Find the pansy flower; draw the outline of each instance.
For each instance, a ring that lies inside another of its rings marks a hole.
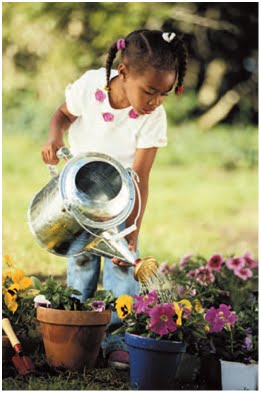
[[[22,290],[27,288],[31,286],[32,286],[32,281],[30,277],[26,277],[23,270],[17,269],[12,275],[13,284],[14,283],[19,285],[19,289]]]
[[[18,303],[16,302],[17,298],[17,293],[19,289],[19,286],[16,284],[12,284],[7,290],[4,297],[4,301],[8,309],[14,314],[18,307]]]
[[[133,300],[131,296],[127,295],[122,295],[117,298],[115,307],[119,318],[122,319],[126,318],[131,312],[131,309],[133,304]]]
[[[186,299],[182,299],[181,301],[175,302],[173,303],[175,312],[177,314],[178,318],[176,322],[177,325],[180,326],[182,325],[182,315],[186,320],[191,314],[192,306],[190,302]]]
[[[106,307],[105,302],[101,301],[96,301],[98,300],[94,301],[90,304],[90,305],[94,311],[100,312],[104,311]]]

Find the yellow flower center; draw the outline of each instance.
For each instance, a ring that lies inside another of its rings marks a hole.
[[[160,318],[162,321],[166,322],[168,319],[169,318],[165,315],[161,315]]]

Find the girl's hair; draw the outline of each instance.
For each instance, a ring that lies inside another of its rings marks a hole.
[[[170,43],[164,40],[161,31],[157,30],[149,30],[145,29],[134,31],[125,37],[125,47],[121,52],[122,61],[133,70],[142,74],[147,67],[151,66],[160,71],[175,71],[177,74],[177,83],[175,89],[176,95],[181,87],[182,87],[187,67],[187,62],[188,54],[182,37],[176,35]],[[107,83],[106,88],[109,88],[111,69],[118,50],[116,41],[109,49],[106,64],[106,77]]]

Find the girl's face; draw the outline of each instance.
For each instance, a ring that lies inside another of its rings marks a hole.
[[[119,69],[119,74],[124,83],[123,86],[126,97],[133,108],[139,115],[144,115],[149,114],[155,110],[160,105],[161,105],[164,99],[173,88],[176,78],[176,71],[159,71],[152,67],[148,68],[141,74],[130,70],[123,65],[122,71]]]

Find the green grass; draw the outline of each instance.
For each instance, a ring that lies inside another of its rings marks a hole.
[[[253,152],[256,148],[257,132],[253,130],[238,129],[229,131],[220,129],[204,134],[198,132],[190,126],[184,126],[178,131],[169,130],[169,147],[160,149],[151,174],[149,199],[142,226],[139,242],[141,256],[153,255],[161,262],[167,260],[173,262],[188,252],[204,254],[206,257],[215,252],[240,254],[247,249],[257,256],[257,230],[258,226],[257,209],[257,168],[250,165],[249,156],[244,155],[246,147]],[[3,179],[2,183],[3,227],[3,253],[12,256],[16,265],[26,270],[26,274],[65,275],[66,269],[66,259],[49,253],[40,247],[31,234],[27,221],[27,209],[34,194],[46,185],[50,178],[47,168],[41,160],[40,153],[41,142],[27,136],[3,134]],[[225,168],[224,161],[232,147],[241,161],[241,166]],[[184,158],[175,163],[175,155]],[[220,160],[216,160],[219,152]],[[183,150],[182,156],[178,150]]]

